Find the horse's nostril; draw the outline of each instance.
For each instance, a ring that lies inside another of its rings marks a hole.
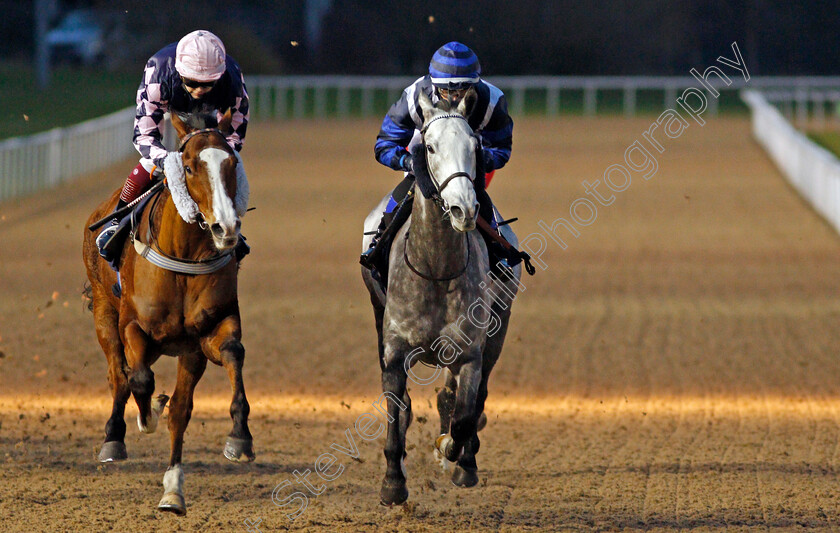
[[[211,225],[211,232],[215,238],[221,238],[223,237],[225,233],[220,223],[215,223]]]
[[[458,220],[463,220],[465,217],[463,210],[459,207],[455,206],[450,207],[450,212],[452,216],[452,217]]]

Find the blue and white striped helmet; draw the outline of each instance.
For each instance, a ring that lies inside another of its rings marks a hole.
[[[433,85],[440,88],[455,89],[461,89],[470,87],[479,81],[481,69],[477,56],[470,48],[458,42],[453,41],[446,44],[435,52],[429,66],[429,74]]]

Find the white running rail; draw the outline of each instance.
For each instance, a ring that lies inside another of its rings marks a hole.
[[[132,153],[136,153],[131,141],[133,129],[134,106],[105,116],[65,128],[58,128],[39,134],[0,141],[0,201],[33,193],[105,167],[123,160]]]
[[[840,231],[840,160],[828,151],[815,144],[788,122],[779,110],[768,102],[762,93],[754,90],[744,90],[741,97],[751,110],[753,133],[756,138],[790,182],[839,233]]]
[[[134,106],[72,127],[56,129],[36,135],[0,141],[0,201],[36,192],[137,155],[132,144]],[[641,108],[653,109],[656,114],[673,105],[680,92],[688,87],[700,87],[692,76],[666,77],[496,76],[488,79],[506,92],[511,114],[516,118],[528,112],[553,116],[566,112],[581,112],[589,116],[607,110],[614,112],[620,109],[627,116],[635,115]],[[356,116],[380,118],[414,77],[324,76],[249,76],[246,81],[251,99],[251,117],[253,121],[274,119],[329,118]],[[798,102],[797,111],[808,108],[801,96],[835,104],[840,102],[840,77],[754,77],[749,80],[748,86],[766,91],[768,95],[794,94]],[[726,87],[716,83],[719,90],[737,100],[736,91],[744,86],[744,79],[732,76],[732,85]],[[168,122],[164,136],[165,144],[173,150],[174,134]],[[709,115],[717,113],[718,98],[709,98]],[[823,106],[809,105],[819,112]]]

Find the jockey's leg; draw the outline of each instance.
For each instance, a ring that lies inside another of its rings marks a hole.
[[[404,202],[414,184],[414,176],[408,175],[392,190],[391,197],[384,211],[375,235],[368,250],[361,255],[360,263],[367,268],[379,270],[387,266],[387,254],[390,249],[390,245],[397,230],[403,225],[411,211],[410,200]]]
[[[145,161],[141,161],[130,173],[125,182],[115,209],[115,212],[124,207],[136,199],[148,187],[151,182],[151,173],[144,167],[149,166]],[[114,243],[109,243],[117,230],[118,219],[114,218],[108,225],[107,223],[97,238],[96,242],[102,256],[109,260],[118,252]]]
[[[502,245],[497,242],[483,231],[480,231],[487,247],[489,263],[492,271],[498,271],[500,261],[503,269],[507,264],[507,254]],[[477,187],[475,190],[477,200],[479,204],[479,216],[489,223],[493,231],[498,232],[498,228],[492,201],[485,188]]]

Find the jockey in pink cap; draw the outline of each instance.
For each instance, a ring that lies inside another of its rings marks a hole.
[[[236,61],[227,54],[220,38],[207,30],[196,30],[186,35],[179,41],[162,48],[148,60],[137,92],[133,142],[141,157],[139,163],[130,173],[122,189],[116,209],[120,209],[135,200],[151,183],[153,177],[162,174],[164,161],[168,153],[162,142],[162,126],[165,113],[174,112],[187,122],[193,114],[215,114],[217,119],[230,109],[232,117],[232,131],[227,137],[227,141],[234,150],[241,165],[238,153],[242,148],[249,117],[249,102],[243,76]],[[117,227],[116,220],[106,226],[97,239],[101,255],[113,263],[118,262],[123,240],[115,237]]]

